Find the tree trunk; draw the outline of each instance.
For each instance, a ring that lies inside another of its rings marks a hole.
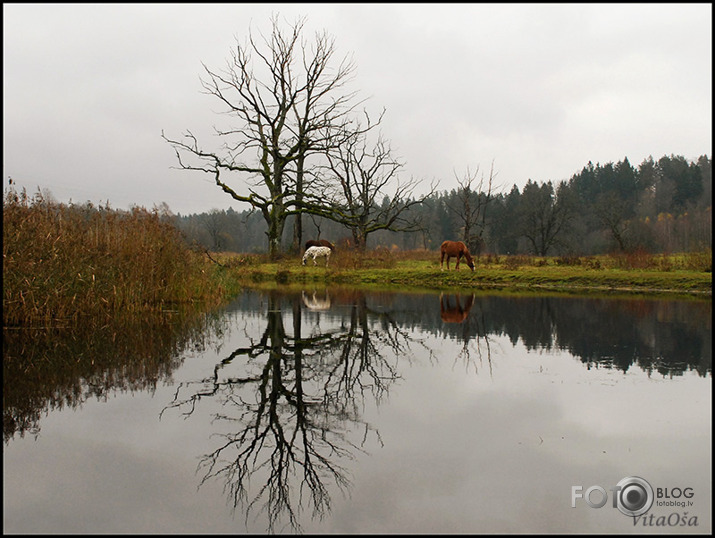
[[[295,253],[300,252],[303,243],[302,234],[302,205],[304,189],[304,184],[303,180],[304,174],[304,170],[305,154],[303,153],[296,161],[296,193],[295,197],[297,205],[298,211],[295,215],[295,219],[293,227],[293,236],[292,251]]]
[[[295,214],[295,219],[293,229],[293,236],[292,251],[295,253],[300,252],[302,243],[302,213],[299,212]]]
[[[281,208],[275,207],[274,204],[273,210],[269,213],[270,217],[268,220],[268,231],[267,231],[269,247],[269,254],[270,260],[274,261],[277,260],[281,251],[281,241],[285,224],[285,214]]]

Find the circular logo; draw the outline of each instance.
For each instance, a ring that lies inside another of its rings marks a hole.
[[[639,477],[626,477],[617,484],[620,488],[616,494],[617,507],[624,515],[631,516],[639,516],[647,512],[652,505],[654,498],[653,490],[650,484],[645,480]]]

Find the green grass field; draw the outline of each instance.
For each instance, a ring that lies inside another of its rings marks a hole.
[[[644,254],[571,257],[486,256],[478,261],[474,273],[463,262],[458,270],[454,270],[454,259],[450,264],[450,270],[440,270],[439,253],[426,251],[394,252],[377,250],[361,256],[354,253],[338,252],[333,255],[327,268],[320,260],[318,265],[301,266],[300,257],[286,257],[278,263],[267,261],[264,257],[255,255],[219,254],[213,256],[242,286],[253,287],[275,284],[326,284],[363,285],[401,289],[444,290],[456,288],[465,289],[495,289],[519,291],[549,291],[569,293],[613,293],[682,294],[708,297],[712,295],[711,252],[670,255],[648,255]]]

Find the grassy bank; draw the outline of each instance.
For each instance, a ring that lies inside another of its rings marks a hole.
[[[651,255],[642,253],[581,257],[486,256],[480,259],[474,272],[462,263],[459,271],[454,271],[454,259],[450,271],[440,271],[439,253],[424,251],[398,252],[379,250],[362,256],[347,252],[338,252],[332,257],[328,268],[312,265],[302,266],[298,256],[285,258],[278,263],[271,263],[261,256],[226,254],[212,256],[243,286],[264,286],[272,283],[287,284],[329,284],[362,285],[408,289],[445,290],[456,288],[467,289],[505,289],[519,291],[551,291],[571,293],[615,293],[676,294],[708,297],[712,295],[712,252],[664,255]]]
[[[218,302],[228,294],[228,281],[222,280],[219,269],[204,256],[188,249],[174,227],[163,221],[157,213],[138,208],[128,212],[102,207],[57,204],[38,195],[30,197],[24,192],[8,191],[3,200],[3,327],[33,326],[58,327],[73,325],[80,320],[100,325],[121,316],[173,310],[185,305]]]
[[[331,258],[329,267],[301,265],[299,256],[285,256],[279,263],[269,262],[265,256],[238,254],[205,254],[189,249],[175,228],[155,211],[136,208],[128,212],[89,205],[57,204],[38,195],[32,197],[10,190],[3,198],[3,327],[74,327],[81,321],[99,327],[127,318],[157,313],[172,313],[191,305],[212,306],[228,299],[241,288],[286,285],[323,285],[332,284],[412,290],[489,289],[567,293],[611,292],[658,294],[676,294],[704,297],[712,297],[712,252],[663,255],[634,254],[601,256],[545,258],[521,256],[488,256],[480,258],[473,273],[463,263],[460,270],[440,271],[439,253],[426,251],[403,252],[380,249],[363,254],[339,249]]]

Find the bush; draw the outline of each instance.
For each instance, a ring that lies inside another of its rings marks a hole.
[[[701,252],[693,252],[685,255],[685,268],[690,270],[712,273],[712,250],[709,248]]]
[[[337,248],[330,258],[329,267],[336,269],[354,269],[377,268],[392,268],[396,266],[396,253],[385,247],[379,247],[375,249],[363,252],[354,249],[342,248]]]
[[[523,255],[511,255],[505,257],[504,264],[507,269],[514,270],[518,269],[520,266],[529,265],[533,265],[533,261],[530,257]]]

